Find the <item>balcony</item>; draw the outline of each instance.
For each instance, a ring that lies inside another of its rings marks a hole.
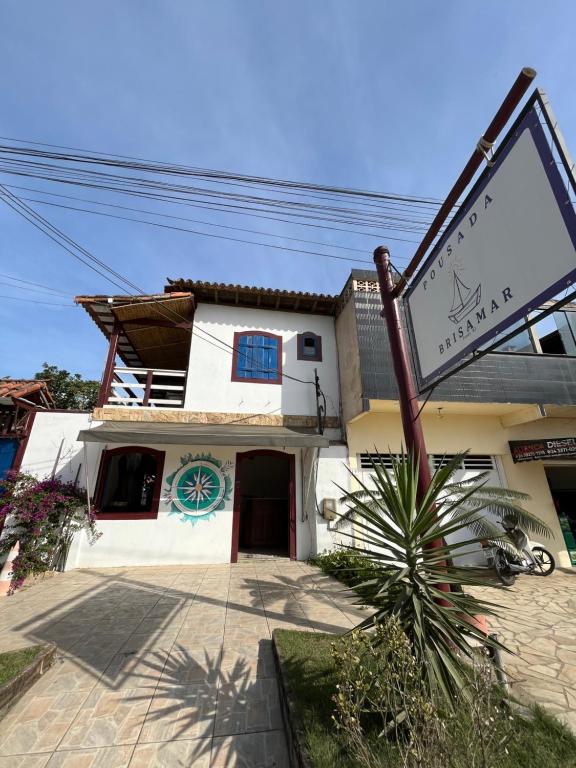
[[[148,368],[114,367],[112,380],[107,395],[103,400],[102,405],[115,406],[165,408],[183,408],[185,396],[186,370],[179,370]]]

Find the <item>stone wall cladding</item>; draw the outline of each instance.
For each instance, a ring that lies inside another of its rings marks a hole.
[[[214,412],[196,412],[178,409],[144,408],[107,407],[101,408],[95,408],[93,415],[94,420],[99,421],[155,422],[164,423],[215,424],[225,424],[236,423],[261,426],[278,426],[298,428],[315,428],[317,424],[316,416],[296,415],[281,415]],[[325,422],[325,429],[336,429],[340,427],[339,417],[327,416]]]

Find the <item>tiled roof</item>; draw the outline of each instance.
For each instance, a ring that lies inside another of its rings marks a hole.
[[[328,315],[335,314],[338,297],[330,295],[242,285],[196,281],[183,278],[173,279],[167,278],[168,282],[164,290],[168,292],[181,291],[189,291],[193,293],[195,301],[208,303],[258,307],[269,309]]]
[[[49,398],[52,399],[47,391],[47,385],[45,381],[36,379],[30,380],[18,380],[6,378],[0,379],[0,397],[26,397],[31,394],[38,391],[43,390],[47,393]]]

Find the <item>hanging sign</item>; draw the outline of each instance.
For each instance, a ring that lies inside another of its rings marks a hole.
[[[576,437],[566,437],[562,438],[554,438],[535,440],[513,441],[509,441],[509,446],[514,463],[550,458],[567,458],[576,456]]]
[[[421,386],[429,384],[454,367],[463,358],[481,347],[576,280],[576,215],[537,113],[533,106],[518,124],[499,150],[493,165],[487,168],[455,216],[414,280],[405,298],[408,321],[418,378]]]

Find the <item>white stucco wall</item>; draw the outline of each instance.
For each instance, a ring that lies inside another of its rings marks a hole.
[[[327,398],[327,415],[338,416],[339,388],[334,318],[330,317],[247,308],[200,304],[195,313],[185,405],[186,409],[195,411],[303,415],[316,415],[315,391],[313,385],[300,383],[284,377],[281,385],[275,384],[231,381],[232,365],[232,349],[218,349],[212,339],[206,339],[198,329],[204,329],[233,347],[235,331],[259,330],[283,336],[282,372],[305,381],[313,381],[314,369],[318,369],[321,386]],[[297,333],[312,331],[322,337],[322,362],[297,360]]]
[[[246,447],[224,446],[189,446],[149,444],[153,448],[165,452],[161,500],[157,518],[149,520],[120,520],[100,519],[97,525],[103,536],[91,544],[83,531],[77,534],[70,551],[67,568],[200,563],[230,563],[236,455],[253,449]],[[93,496],[102,452],[107,448],[118,448],[121,444],[82,443],[76,440],[79,431],[102,422],[90,422],[90,414],[41,412],[36,415],[21,469],[42,478],[54,475],[64,481],[77,481],[80,487],[88,486]],[[197,521],[195,525],[182,519],[181,514],[172,514],[166,478],[181,466],[180,458],[190,453],[194,455],[208,453],[222,461],[233,463],[228,475],[232,482],[232,491],[223,508],[207,519]],[[283,452],[295,455],[296,555],[300,561],[329,546],[331,538],[326,521],[318,517],[314,509],[308,510],[304,502],[302,449],[287,449]],[[338,496],[332,478],[344,486],[347,482],[343,463],[346,453],[344,445],[331,448],[321,449],[317,477],[318,489],[316,495],[319,503],[324,496]]]
[[[91,422],[91,413],[71,412],[36,411],[33,426],[26,448],[21,467],[22,472],[32,474],[41,479],[54,476],[65,482],[78,482],[79,487],[86,487],[86,471],[88,466],[88,485],[93,491],[100,453],[103,446],[94,443],[85,445],[76,439],[80,430],[95,426],[101,422]]]
[[[149,444],[153,448],[166,452],[162,486],[162,494],[157,518],[150,520],[98,520],[98,528],[104,535],[92,546],[84,533],[78,536],[71,550],[67,567],[97,567],[135,565],[156,565],[230,562],[232,538],[232,524],[236,454],[252,449],[230,446],[182,446]],[[167,496],[168,486],[165,479],[181,466],[180,458],[191,453],[195,455],[208,453],[221,461],[233,463],[229,475],[232,481],[232,491],[223,509],[217,511],[210,518],[198,520],[195,524],[184,520],[180,514],[171,514],[171,505]],[[309,546],[307,526],[302,520],[301,507],[301,479],[299,449],[287,449],[286,453],[295,454],[297,542],[297,559],[303,559],[308,556]]]
[[[338,501],[342,495],[341,488],[347,491],[350,487],[350,474],[348,470],[348,451],[346,445],[333,445],[327,448],[309,449],[304,453],[304,507],[310,535],[308,556],[333,549],[342,543],[351,544],[351,539],[342,535],[342,531],[351,532],[351,526],[346,526],[338,530],[334,521],[328,521],[322,515],[322,507],[323,499],[336,499],[336,507],[337,515],[342,514],[347,507]]]

